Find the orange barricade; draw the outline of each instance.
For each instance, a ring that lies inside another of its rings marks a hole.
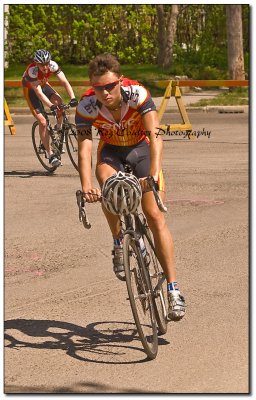
[[[166,88],[158,113],[160,123],[166,108],[169,100],[172,95],[175,99],[183,122],[182,124],[174,124],[160,125],[161,129],[175,130],[182,131],[180,130],[188,131],[192,131],[192,126],[189,119],[185,106],[182,100],[181,92],[179,87],[222,87],[244,87],[249,85],[249,80],[191,80],[168,80],[154,81],[160,88]],[[5,102],[5,114],[7,119],[4,123],[9,126],[12,134],[16,132],[6,101]],[[5,87],[22,87],[21,81],[9,80],[4,80]],[[89,81],[69,81],[72,86],[83,86],[87,87],[91,85]],[[61,83],[58,81],[52,81],[49,83],[53,86],[61,86]]]
[[[10,131],[12,135],[15,135],[16,133],[16,129],[10,113],[9,110],[6,100],[4,98],[4,105],[5,121],[5,125],[9,126]]]

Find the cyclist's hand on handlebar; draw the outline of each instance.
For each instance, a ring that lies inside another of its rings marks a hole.
[[[149,182],[149,177],[144,177],[139,179],[141,186],[142,192],[152,191],[150,190],[152,190],[151,186]],[[154,179],[154,186],[157,191],[159,190],[159,186],[157,181],[155,177],[153,177]]]
[[[78,102],[76,98],[72,98],[69,103],[70,107],[76,107],[78,104]]]
[[[150,187],[147,180],[147,177],[142,177],[144,178],[140,178],[139,181],[141,186],[142,192],[146,192],[150,190]]]
[[[52,112],[56,112],[59,108],[59,106],[54,104],[52,105],[51,105],[50,109]]]
[[[92,188],[88,190],[87,189],[84,193],[83,191],[83,196],[86,202],[91,203],[99,201],[101,197],[101,193],[100,189],[96,188]]]

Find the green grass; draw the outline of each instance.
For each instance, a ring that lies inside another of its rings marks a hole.
[[[123,75],[141,82],[150,90],[152,96],[163,96],[164,92],[164,89],[158,88],[154,82],[156,80],[165,79],[169,79],[170,75],[166,72],[155,65],[122,65],[122,71]],[[87,73],[87,65],[72,65],[68,64],[63,66],[63,71],[69,80],[89,80]],[[22,88],[5,88],[5,97],[9,106],[27,107],[27,104],[23,96]],[[25,65],[10,66],[5,72],[4,78],[7,80],[20,80],[27,66]],[[74,86],[73,88],[77,98],[80,98],[87,88],[86,87]],[[65,90],[61,87],[56,87],[56,89],[65,101],[69,100]]]
[[[199,107],[211,105],[225,106],[226,105],[247,105],[249,104],[248,93],[248,88],[235,88],[233,90],[219,94],[219,95],[212,99],[200,100],[197,102],[191,105],[191,106],[195,107]]]
[[[148,88],[153,97],[163,96],[164,92],[164,89],[157,87],[154,81],[159,80],[165,80],[170,79],[173,74],[168,70],[161,69],[156,65],[142,64],[144,65],[122,65],[122,72],[124,76],[138,80]],[[228,93],[224,93],[211,100],[201,100],[193,106],[220,105],[241,105],[248,104],[248,89],[240,88]],[[87,71],[87,65],[74,65],[66,64],[62,68],[66,76],[69,80],[88,80]],[[5,88],[4,94],[9,106],[27,107],[27,104],[23,96],[22,88]],[[5,71],[5,80],[20,80],[25,70],[26,65],[17,65],[11,66]],[[84,93],[87,88],[85,87],[75,86],[73,87],[76,97],[79,98]],[[56,87],[56,89],[62,97],[64,102],[69,100],[65,90],[61,87]],[[193,76],[193,79],[205,79],[197,76]],[[210,77],[207,79],[216,79],[216,77]]]

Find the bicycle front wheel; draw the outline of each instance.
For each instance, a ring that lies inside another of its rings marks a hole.
[[[167,290],[162,286],[166,281],[164,274],[157,258],[155,253],[155,249],[152,237],[149,228],[144,226],[144,233],[143,238],[147,253],[147,264],[148,268],[154,295],[154,302],[155,314],[159,332],[161,334],[165,334],[167,331]]]
[[[32,141],[35,152],[38,159],[41,164],[46,170],[50,172],[54,172],[55,171],[57,167],[56,166],[54,167],[49,164],[49,159],[47,155],[47,153],[41,140],[39,132],[39,125],[37,121],[35,121],[32,127]]]
[[[65,134],[66,146],[69,157],[73,165],[78,172],[78,147],[77,132],[75,124],[70,124],[69,128],[68,129]]]
[[[138,243],[131,234],[125,234],[123,246],[124,252],[124,264],[126,279],[127,290],[134,319],[142,345],[147,355],[150,359],[154,359],[156,357],[158,349],[158,344],[157,329],[154,311],[152,292],[149,276],[143,261],[141,252]]]

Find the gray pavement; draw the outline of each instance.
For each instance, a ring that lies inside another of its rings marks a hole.
[[[166,203],[168,207],[166,218],[174,239],[176,265],[179,284],[187,302],[187,314],[181,322],[169,324],[167,335],[159,336],[159,352],[155,361],[147,361],[134,326],[125,284],[117,280],[112,271],[110,252],[112,245],[109,231],[98,203],[86,208],[93,228],[87,232],[79,222],[74,192],[80,187],[79,177],[65,153],[62,166],[51,177],[44,172],[34,154],[31,142],[31,126],[33,118],[27,115],[15,115],[17,134],[13,137],[5,127],[5,282],[4,307],[5,329],[4,377],[5,393],[65,393],[178,394],[247,394],[249,389],[249,370],[248,227],[248,114],[189,113],[194,132],[202,132],[198,139],[185,138],[177,134],[164,136],[164,157],[163,166],[167,189]],[[166,113],[162,123],[179,122],[180,116],[176,113]],[[95,137],[93,150],[95,163],[97,141]]]

